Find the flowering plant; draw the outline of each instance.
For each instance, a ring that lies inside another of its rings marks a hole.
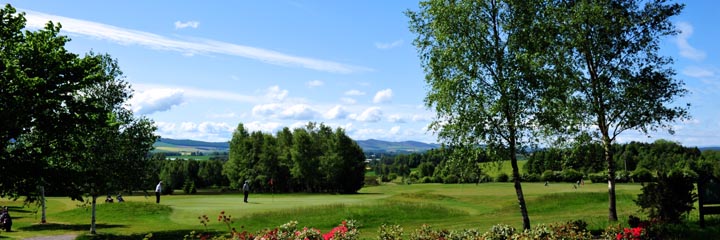
[[[644,239],[647,237],[647,233],[645,229],[639,226],[638,227],[630,228],[625,228],[624,227],[623,232],[619,233],[616,234],[616,240],[639,240]]]

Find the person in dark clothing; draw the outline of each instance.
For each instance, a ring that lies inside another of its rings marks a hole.
[[[4,207],[2,211],[2,213],[0,213],[0,223],[2,227],[5,231],[10,232],[11,230],[12,223],[12,219],[10,215],[7,207]]]
[[[249,182],[246,180],[244,184],[242,190],[243,188],[244,198],[244,202],[246,203],[248,202],[249,188]]]

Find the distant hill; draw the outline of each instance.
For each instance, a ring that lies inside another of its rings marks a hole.
[[[383,152],[392,153],[405,153],[420,152],[424,152],[431,149],[439,148],[441,146],[438,144],[430,144],[421,142],[413,141],[392,142],[372,139],[367,140],[360,140],[356,141],[361,148],[362,148],[364,152],[385,153]]]
[[[210,152],[227,152],[229,149],[229,142],[208,142],[192,140],[183,139],[179,139],[161,138],[153,145],[155,148],[154,152],[201,152],[205,153]]]
[[[229,151],[229,142],[208,142],[183,139],[179,139],[161,138],[154,144],[155,152],[202,152],[206,153],[211,152],[225,152]],[[440,144],[430,144],[421,142],[413,141],[392,142],[372,139],[367,140],[357,140],[358,145],[367,153],[371,152],[376,153],[404,153],[421,152],[440,147]]]
[[[716,151],[720,151],[720,146],[712,146],[708,147],[699,147],[699,150],[704,151],[711,150]]]

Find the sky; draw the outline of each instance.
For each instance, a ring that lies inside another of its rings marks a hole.
[[[69,51],[80,54],[91,52],[109,54],[116,59],[135,93],[129,105],[137,116],[144,116],[154,121],[162,138],[187,139],[218,142],[229,141],[240,122],[251,131],[261,131],[273,134],[284,127],[292,129],[314,122],[344,129],[355,140],[417,141],[429,143],[439,142],[435,133],[427,129],[436,114],[425,106],[424,99],[428,89],[416,49],[412,42],[416,35],[409,31],[405,10],[417,10],[419,1],[286,1],[214,1],[208,2],[166,1],[13,1],[7,2],[26,14],[27,28],[31,30],[41,28],[49,20],[63,24],[61,34],[73,39],[65,46]],[[661,54],[674,58],[673,67],[689,91],[688,95],[676,100],[677,105],[691,104],[690,111],[692,119],[674,123],[675,135],[663,130],[646,135],[635,131],[626,131],[616,138],[618,142],[640,141],[651,142],[660,139],[675,141],[687,146],[720,146],[720,45],[716,43],[720,36],[717,25],[720,21],[720,1],[710,0],[687,1],[683,13],[671,19],[681,33],[662,39]]]

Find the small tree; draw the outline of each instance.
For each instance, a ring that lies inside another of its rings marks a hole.
[[[643,184],[642,191],[635,203],[643,209],[643,211],[647,212],[650,218],[656,218],[662,222],[675,223],[679,223],[682,215],[686,214],[694,208],[693,205],[697,198],[697,194],[693,192],[696,175],[689,171],[673,170],[669,174],[657,172],[657,181]]]

